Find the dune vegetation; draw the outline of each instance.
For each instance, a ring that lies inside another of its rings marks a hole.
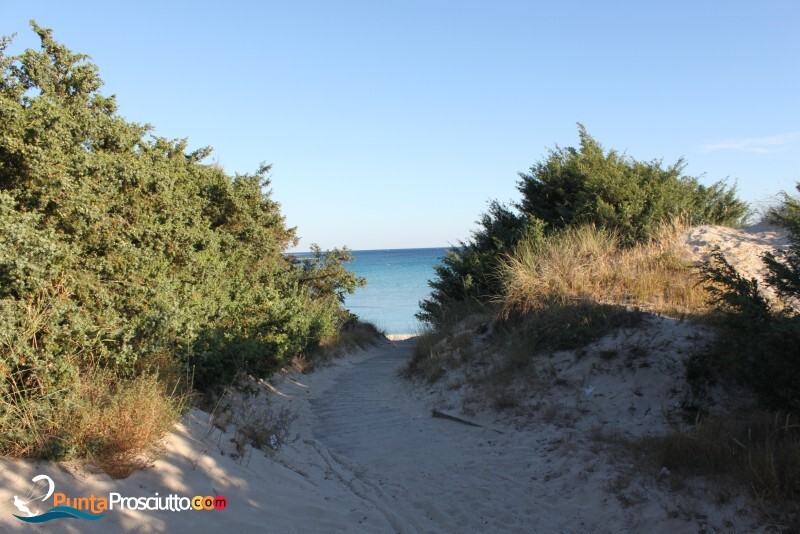
[[[476,390],[484,393],[486,406],[499,411],[518,406],[520,397],[537,397],[537,362],[564,350],[575,350],[579,359],[582,348],[613,332],[637,326],[646,312],[697,322],[717,333],[711,342],[685,358],[685,380],[694,396],[683,403],[688,426],[674,426],[671,434],[614,440],[644,463],[687,476],[708,476],[750,491],[767,516],[783,524],[794,524],[800,517],[795,504],[800,496],[800,438],[797,411],[800,406],[800,361],[794,348],[800,341],[797,307],[800,291],[800,203],[788,195],[767,217],[789,231],[790,250],[765,255],[766,282],[779,298],[771,300],[764,295],[758,281],[744,277],[719,252],[704,263],[695,265],[680,238],[689,227],[699,225],[742,226],[749,216],[748,207],[724,181],[705,187],[695,178],[682,175],[684,161],[665,167],[661,161],[642,162],[604,149],[580,126],[578,148],[557,148],[519,177],[520,200],[511,206],[492,203],[471,238],[449,253],[437,268],[430,298],[422,302],[418,317],[428,323],[403,374],[433,383],[445,379],[450,369],[461,368],[454,376],[472,376]],[[754,392],[759,402],[734,415],[713,407],[708,392],[720,382]],[[515,379],[532,376],[527,394],[514,389]],[[461,388],[464,378],[457,378],[446,387]],[[481,357],[485,360],[477,367],[468,365]]]
[[[287,227],[278,205],[271,196],[268,164],[251,174],[232,176],[207,161],[211,148],[189,149],[186,139],[170,140],[152,134],[152,127],[127,121],[118,114],[115,97],[102,95],[98,68],[85,55],[74,53],[54,39],[51,30],[31,24],[41,40],[41,48],[8,56],[9,37],[0,44],[0,368],[0,454],[54,457],[91,457],[117,473],[128,471],[113,465],[137,465],[133,459],[175,422],[193,388],[208,391],[230,383],[240,372],[263,377],[299,358],[307,360],[324,345],[331,346],[344,328],[352,331],[353,318],[341,307],[344,296],[365,282],[343,267],[350,257],[346,248],[324,252],[315,247],[313,259],[302,261],[283,253],[297,242],[295,229]]]
[[[579,124],[580,147],[551,149],[545,161],[533,165],[528,173],[521,173],[518,185],[522,198],[511,207],[493,202],[470,239],[448,253],[436,270],[436,278],[430,282],[432,296],[421,303],[418,317],[432,327],[426,335],[434,338],[474,310],[491,311],[509,324],[524,323],[532,316],[543,317],[551,310],[563,311],[566,303],[578,314],[572,324],[585,322],[579,315],[597,307],[584,304],[631,307],[665,313],[690,314],[707,308],[705,291],[697,286],[700,278],[674,240],[684,226],[699,224],[741,225],[749,213],[747,205],[736,197],[734,189],[721,182],[705,187],[695,178],[681,174],[686,164],[681,160],[666,167],[660,160],[642,162],[604,148]],[[423,351],[411,363],[412,368],[431,356]]]

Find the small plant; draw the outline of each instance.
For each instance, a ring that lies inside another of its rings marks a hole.
[[[285,406],[277,410],[273,408],[269,402],[259,398],[258,394],[248,393],[231,402],[222,413],[214,418],[213,424],[223,430],[232,425],[234,430],[235,457],[240,458],[245,457],[249,446],[269,452],[280,450],[284,445],[295,442],[301,438],[300,434],[292,434],[291,426],[299,417],[291,410]]]
[[[462,332],[455,337],[449,345],[450,349],[454,351],[458,354],[459,360],[463,363],[467,363],[473,358],[473,346],[472,348],[473,335],[469,332]]]
[[[297,420],[297,415],[284,406],[276,414],[269,408],[252,420],[237,429],[238,433],[244,437],[254,447],[262,449],[266,446],[275,451],[279,450],[283,445],[294,442],[300,439],[300,434],[291,435],[291,424]]]
[[[508,389],[502,389],[494,393],[492,400],[492,406],[496,412],[511,408],[514,408],[518,406],[520,402],[518,395]]]

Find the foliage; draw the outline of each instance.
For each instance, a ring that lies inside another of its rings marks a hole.
[[[775,222],[789,230],[789,250],[781,254],[767,253],[763,259],[768,269],[767,281],[788,304],[797,305],[800,297],[800,200],[784,194],[782,203],[780,207],[771,211],[770,218]],[[795,187],[800,192],[800,183]]]
[[[314,261],[301,261],[282,252],[296,243],[295,230],[288,227],[269,191],[269,165],[264,165],[252,174],[228,176],[219,167],[203,163],[211,148],[189,151],[187,141],[152,136],[150,126],[130,123],[117,114],[116,98],[102,95],[98,70],[85,55],[75,54],[53,39],[52,31],[31,23],[41,40],[41,50],[28,50],[17,56],[6,56],[7,38],[0,45],[0,329],[0,400],[5,414],[18,413],[9,407],[32,402],[43,412],[67,398],[79,375],[102,370],[126,380],[154,371],[164,379],[193,374],[197,387],[210,388],[243,371],[263,376],[332,334],[347,317],[341,306],[342,296],[364,282],[342,267],[350,256],[345,249],[324,253],[316,248]],[[0,435],[24,427],[22,421],[7,415],[0,420]],[[21,449],[34,453],[48,449],[41,444]]]
[[[420,303],[421,311],[416,315],[419,319],[439,327],[445,322],[448,311],[458,302],[483,301],[499,292],[500,287],[493,271],[503,255],[511,252],[515,243],[526,233],[533,234],[540,230],[539,226],[533,224],[526,226],[525,221],[505,206],[497,202],[491,202],[487,213],[483,214],[478,222],[480,226],[473,234],[471,239],[448,251],[441,264],[435,267],[436,278],[429,282],[432,292],[431,297]]]
[[[259,449],[276,451],[285,445],[292,443],[300,439],[300,434],[292,434],[291,429],[292,424],[297,420],[298,416],[285,406],[276,411],[269,403],[257,402],[255,398],[246,398],[232,409],[231,422],[234,426],[235,434],[234,440],[238,456],[242,458],[248,445]]]
[[[734,189],[726,187],[723,181],[708,187],[701,185],[696,178],[683,175],[685,162],[681,159],[665,168],[660,160],[638,161],[612,150],[605,152],[600,144],[588,134],[583,126],[579,125],[580,149],[555,147],[545,160],[531,167],[529,174],[521,173],[519,187],[523,197],[518,206],[523,213],[541,219],[550,227],[556,228],[587,223],[615,230],[626,245],[646,241],[658,231],[660,225],[678,216],[683,217],[688,224],[711,224],[734,225],[741,223],[748,212],[746,204],[736,198]]]
[[[624,247],[650,241],[664,226],[680,216],[687,224],[719,224],[734,225],[742,222],[748,213],[746,204],[736,198],[735,191],[721,182],[708,186],[701,185],[697,179],[683,175],[685,164],[682,159],[666,168],[659,160],[643,162],[620,154],[613,150],[607,152],[579,125],[580,148],[553,148],[544,160],[531,167],[529,173],[521,173],[518,189],[523,197],[511,208],[494,203],[480,221],[480,227],[467,242],[450,252],[436,271],[436,279],[430,282],[432,297],[421,303],[420,319],[439,325],[454,302],[469,299],[487,300],[500,294],[504,281],[495,274],[502,256],[513,252],[515,246],[523,237],[532,242],[540,241],[544,235],[566,227],[589,225],[612,232]]]
[[[790,231],[790,249],[781,253],[768,253],[762,258],[767,269],[766,284],[777,292],[779,300],[771,302],[764,296],[756,279],[748,279],[739,274],[718,251],[700,267],[715,303],[726,315],[726,329],[705,361],[695,362],[692,371],[695,382],[714,374],[715,370],[732,376],[753,388],[770,407],[793,410],[800,410],[800,359],[794,347],[800,346],[800,318],[796,306],[800,293],[798,281],[800,258],[800,213],[797,200],[786,196],[781,209],[775,211],[774,217]]]

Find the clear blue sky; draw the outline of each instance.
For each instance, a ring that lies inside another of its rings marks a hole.
[[[555,145],[576,146],[578,121],[607,148],[616,148],[638,159],[688,160],[687,172],[708,183],[727,177],[736,181],[745,200],[762,201],[800,181],[800,1],[775,2],[470,2],[464,1],[320,2],[68,2],[0,0],[0,34],[18,33],[12,52],[38,44],[26,21],[30,19],[54,29],[56,38],[76,51],[88,53],[99,66],[106,94],[117,94],[121,114],[133,121],[153,123],[157,135],[189,138],[190,147],[213,145],[216,158],[228,172],[253,172],[263,160],[273,164],[273,192],[291,226],[298,226],[302,251],[313,241],[327,248],[342,245],[357,249],[445,246],[467,237],[488,199],[516,200],[517,171],[525,171]]]

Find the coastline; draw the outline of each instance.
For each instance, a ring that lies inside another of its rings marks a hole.
[[[386,334],[386,338],[391,341],[404,341],[412,339],[418,337],[418,334]]]

